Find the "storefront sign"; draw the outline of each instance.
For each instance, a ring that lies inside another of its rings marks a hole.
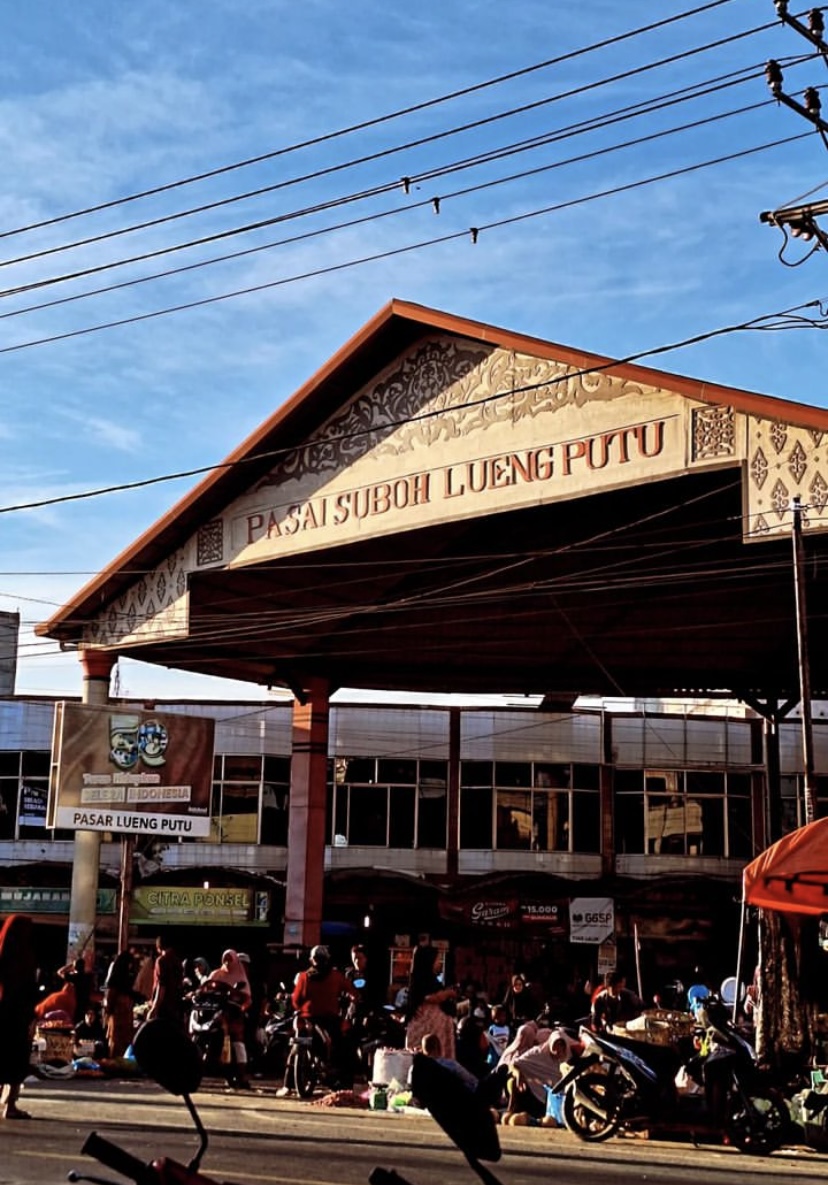
[[[582,944],[599,944],[610,938],[614,933],[614,901],[610,898],[578,898],[570,900],[570,942]]]
[[[563,936],[567,934],[568,916],[565,903],[553,902],[522,902],[520,909],[521,922],[525,925],[535,927],[548,936]]]
[[[51,914],[69,915],[71,890],[67,888],[53,887],[0,887],[0,913]],[[115,914],[117,902],[115,889],[98,889],[96,910],[98,914]]]
[[[214,726],[213,719],[60,702],[56,706],[49,825],[58,828],[144,834],[160,838],[177,837],[197,838],[210,836],[209,808],[213,766]]]
[[[21,789],[20,799],[19,822],[20,826],[40,827],[45,828],[46,824],[48,801],[48,788],[44,786],[29,785],[24,783]]]
[[[141,886],[133,891],[130,921],[135,924],[170,925],[220,925],[267,926],[269,918],[271,893],[247,888],[213,888],[174,886]]]

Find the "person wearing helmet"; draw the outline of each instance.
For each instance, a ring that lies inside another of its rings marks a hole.
[[[337,968],[333,966],[329,949],[323,945],[315,945],[310,952],[309,967],[298,974],[291,998],[294,1009],[299,1016],[311,1019],[330,1036],[332,1068],[341,1088],[348,1089],[353,1086],[353,1060],[346,1047],[342,1030],[341,1002],[344,995],[355,1001],[359,994],[351,981]]]

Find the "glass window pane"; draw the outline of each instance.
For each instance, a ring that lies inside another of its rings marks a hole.
[[[351,806],[348,836],[349,845],[387,846],[388,808],[388,786],[351,786]]]
[[[569,793],[546,793],[536,790],[533,795],[532,842],[532,851],[569,851]]]
[[[527,762],[496,762],[495,767],[495,781],[498,786],[509,787],[531,787],[531,776],[532,772],[531,765]]]
[[[740,797],[750,797],[751,793],[751,775],[747,773],[729,772],[728,771],[726,781],[727,796]]]
[[[440,793],[439,788],[421,786],[418,795],[417,848],[433,848],[445,851],[447,828],[447,796],[445,790]]]
[[[620,854],[635,854],[644,852],[644,794],[623,794],[616,797],[615,828],[616,851]]]
[[[50,772],[51,754],[47,751],[23,751],[22,756],[22,771],[23,777],[49,777]]]
[[[417,762],[413,760],[394,760],[380,759],[378,763],[378,781],[385,782],[412,785],[416,784],[417,778]]]
[[[529,850],[531,846],[532,831],[531,794],[525,793],[499,791],[497,795],[497,820],[496,824],[497,848],[507,850]]]
[[[419,774],[421,783],[426,781],[430,782],[447,784],[448,774],[448,763],[445,761],[423,760],[420,764]]]
[[[222,842],[231,843],[253,844],[257,842],[260,788],[258,783],[244,785],[224,782],[222,799]]]
[[[390,847],[410,849],[414,848],[415,822],[415,791],[413,786],[391,786],[390,791],[389,838],[388,842]]]
[[[371,784],[376,783],[376,761],[372,758],[348,758],[342,780],[352,783]]]
[[[225,755],[224,762],[224,781],[260,781],[262,774],[262,758],[258,755]]]
[[[536,763],[534,769],[534,786],[539,787],[545,787],[565,789],[569,789],[571,781],[571,766],[567,764]]]
[[[487,788],[462,788],[460,796],[460,833],[459,846],[463,849],[477,849],[490,850],[493,845],[492,804],[492,790]]]
[[[461,764],[461,785],[472,787],[489,787],[493,785],[493,766],[492,762],[464,761]]]
[[[728,843],[728,850],[727,854],[731,857],[750,859],[753,854],[751,822],[751,805],[749,799],[729,797],[727,801]]]
[[[19,778],[20,770],[20,762],[21,756],[18,751],[0,751],[0,777],[10,777]]]
[[[285,783],[265,782],[262,797],[261,844],[287,846],[289,794],[289,786]]]
[[[18,782],[17,778],[5,778],[0,781],[0,839],[7,840],[15,838],[15,831],[17,810]]]
[[[271,782],[290,782],[290,767],[291,763],[290,758],[267,755],[264,758],[264,780]]]
[[[346,785],[339,785],[336,787],[334,829],[334,844],[337,844],[337,837],[341,837],[341,841],[347,842],[349,825],[348,820],[349,809],[350,787]]]
[[[575,764],[573,767],[573,788],[580,790],[591,790],[598,791],[600,788],[600,765]]]
[[[599,853],[601,840],[600,819],[600,797],[594,793],[575,793],[572,797],[572,851],[582,853]]]
[[[724,792],[724,785],[725,781],[723,772],[703,772],[695,770],[688,770],[685,776],[687,793],[690,794],[723,796]]]

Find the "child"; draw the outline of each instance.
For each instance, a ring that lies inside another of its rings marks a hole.
[[[503,1005],[498,1005],[493,1009],[492,1022],[489,1026],[486,1033],[489,1044],[489,1049],[487,1055],[487,1066],[492,1067],[497,1066],[501,1056],[509,1042],[510,1036],[507,1011]]]

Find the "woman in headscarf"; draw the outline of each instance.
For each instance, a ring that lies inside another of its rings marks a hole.
[[[224,1011],[225,1025],[231,1048],[230,1083],[242,1089],[249,1089],[247,1048],[245,1042],[245,1016],[251,1005],[252,995],[245,967],[235,950],[229,949],[223,953],[220,966],[210,973],[202,984],[203,988],[215,987],[225,992],[227,1002]]]
[[[512,1114],[524,1111],[537,1119],[545,1115],[547,1103],[547,1087],[554,1087],[562,1076],[561,1065],[572,1057],[575,1041],[560,1027],[549,1031],[544,1041],[515,1056],[510,1068],[510,1076],[506,1087],[509,1100],[508,1112]]]
[[[455,1056],[455,1036],[454,1019],[444,1011],[443,1005],[456,998],[456,989],[444,987],[438,977],[441,964],[441,953],[432,945],[423,945],[415,948],[412,959],[405,1016],[406,1024],[406,1048],[413,1051],[420,1051],[423,1037],[430,1032],[438,1037],[443,1056],[453,1060]]]
[[[135,975],[134,961],[130,950],[123,950],[116,955],[109,967],[104,985],[103,1007],[109,1056],[113,1058],[122,1058],[132,1042],[134,1033],[134,1005],[140,997],[133,987]]]
[[[36,960],[33,942],[33,927],[30,919],[21,915],[10,915],[0,931],[0,1087],[0,1102],[4,1119],[29,1119],[29,1114],[17,1106],[22,1084],[28,1073],[31,1059],[32,1026],[36,993]]]

